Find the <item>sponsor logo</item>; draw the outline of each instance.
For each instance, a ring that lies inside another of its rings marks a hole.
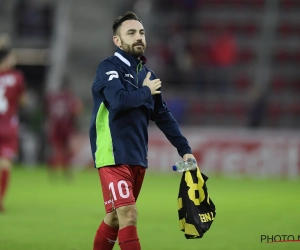
[[[114,78],[119,78],[118,72],[116,71],[110,71],[106,72],[106,74],[111,76],[109,78],[108,81],[110,81]]]
[[[112,240],[108,238],[107,239],[108,243],[110,243],[114,244],[116,241],[117,240]]]
[[[109,200],[104,202],[105,205],[112,203],[113,203],[113,200],[111,199]]]
[[[201,222],[205,222],[212,221],[214,220],[214,216],[212,212],[208,213],[202,214],[199,214]]]
[[[129,77],[133,79],[135,78],[130,74],[125,74],[124,77]]]

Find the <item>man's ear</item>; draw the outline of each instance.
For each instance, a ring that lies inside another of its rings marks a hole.
[[[120,36],[113,36],[113,41],[116,46],[119,47],[121,46],[121,41],[119,37]]]

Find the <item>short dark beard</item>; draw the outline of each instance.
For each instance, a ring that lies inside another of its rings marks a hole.
[[[121,38],[121,47],[123,50],[124,51],[129,54],[135,57],[136,58],[138,58],[143,55],[144,52],[146,48],[146,44],[142,42],[138,42],[131,45],[125,44]],[[140,45],[144,48],[141,50],[136,50],[135,47],[136,45]]]

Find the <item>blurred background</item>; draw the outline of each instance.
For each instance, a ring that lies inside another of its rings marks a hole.
[[[199,161],[204,166],[213,171],[229,171],[244,173],[254,165],[264,173],[278,165],[278,169],[273,173],[294,176],[299,174],[300,142],[299,136],[300,116],[300,29],[300,0],[175,0],[171,1],[151,0],[94,1],[64,0],[0,0],[0,33],[10,34],[12,48],[17,58],[17,68],[23,71],[25,76],[29,101],[26,107],[21,110],[21,148],[19,161],[33,166],[46,161],[48,148],[45,137],[45,113],[42,105],[47,94],[58,90],[66,77],[72,90],[82,102],[82,110],[76,120],[76,134],[73,138],[72,148],[74,165],[91,165],[91,157],[87,135],[92,107],[91,85],[99,62],[114,53],[111,27],[115,18],[128,10],[136,12],[143,22],[145,28],[148,47],[145,55],[148,60],[147,64],[163,82],[163,95],[170,109],[188,138]],[[151,124],[149,145],[150,153],[149,163],[155,167],[168,169],[178,158],[175,152],[171,158],[168,153],[175,150],[162,141],[160,131]],[[161,162],[154,156],[162,150],[167,153],[165,160]],[[248,158],[257,158],[255,163]]]
[[[20,111],[20,152],[13,172],[4,216],[0,215],[0,249],[49,249],[80,250],[91,249],[95,231],[104,215],[103,204],[98,175],[94,172],[88,134],[92,105],[91,87],[99,62],[114,53],[115,49],[112,40],[112,22],[127,10],[135,11],[141,19],[146,30],[147,49],[145,55],[148,60],[147,64],[163,82],[163,96],[191,146],[201,171],[210,177],[208,183],[209,193],[216,205],[217,217],[211,229],[202,240],[186,241],[178,226],[177,196],[181,175],[172,171],[172,165],[181,159],[176,150],[152,122],[149,126],[149,168],[139,200],[139,234],[144,249],[178,250],[185,249],[197,250],[246,249],[270,249],[274,250],[299,249],[298,243],[262,244],[261,235],[293,235],[299,240],[299,191],[300,157],[300,0],[83,0],[0,0],[0,35],[7,34],[10,38],[10,45],[17,60],[16,68],[24,73],[26,84],[27,103]],[[54,170],[62,164],[66,179],[49,179],[47,169]],[[51,128],[62,116],[64,125],[58,125],[55,139],[51,134]],[[72,168],[77,170],[70,182]]]

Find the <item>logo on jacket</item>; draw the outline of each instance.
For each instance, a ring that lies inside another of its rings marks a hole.
[[[128,77],[130,77],[134,79],[134,77],[130,74],[126,74],[123,76]]]
[[[119,78],[118,72],[116,71],[110,71],[106,72],[106,74],[111,76],[109,78],[108,81],[110,81],[114,78]]]

